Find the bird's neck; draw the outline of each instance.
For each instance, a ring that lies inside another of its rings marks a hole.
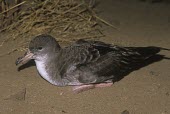
[[[39,73],[45,80],[54,85],[63,86],[65,85],[65,82],[62,80],[61,79],[60,75],[56,73],[57,69],[55,67],[55,63],[54,65],[55,59],[49,58],[47,58],[41,61],[42,60],[35,60],[36,66]]]

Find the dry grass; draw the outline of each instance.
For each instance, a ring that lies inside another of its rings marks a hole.
[[[0,45],[1,46],[3,46],[5,42],[6,43],[11,40],[18,40],[22,39],[22,42],[16,42],[16,47],[7,53],[9,54],[14,51],[21,50],[25,49],[28,43],[31,39],[31,37],[40,34],[51,34],[56,37],[58,41],[63,42],[71,42],[75,40],[84,38],[89,39],[94,38],[98,38],[103,36],[102,32],[95,26],[99,25],[99,22],[102,22],[111,26],[114,27],[114,26],[108,23],[97,16],[84,0],[43,0],[23,1],[19,3],[18,4],[18,0],[15,0],[15,2],[13,6],[8,8],[4,6],[1,10],[0,17],[0,33],[5,32],[9,32],[12,36],[3,40]],[[1,0],[2,5],[4,0]]]

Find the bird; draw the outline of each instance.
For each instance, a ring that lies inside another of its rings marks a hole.
[[[145,47],[126,47],[105,43],[101,41],[89,40],[80,39],[76,41],[70,45],[65,47],[61,47],[56,39],[50,35],[46,34],[43,34],[36,36],[30,41],[28,49],[24,56],[18,58],[15,63],[16,65],[20,64],[25,65],[28,61],[33,60],[35,61],[36,67],[41,77],[47,81],[52,84],[60,87],[67,86],[71,86],[73,87],[72,91],[76,93],[80,93],[80,92],[99,87],[107,87],[113,85],[114,82],[119,80],[134,70],[139,69],[147,60],[152,59],[157,55],[160,50],[169,50],[169,49],[158,47],[151,46]],[[162,58],[165,56],[161,56]]]

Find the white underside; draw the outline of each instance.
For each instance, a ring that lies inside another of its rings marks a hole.
[[[39,73],[44,79],[51,83],[52,81],[50,78],[50,77],[46,71],[44,62],[36,60],[35,59],[36,66]]]

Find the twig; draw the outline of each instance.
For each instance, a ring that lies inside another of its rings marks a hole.
[[[65,28],[62,30],[65,31],[69,28],[72,23],[68,23],[70,24],[67,24]]]
[[[27,2],[25,1],[22,2],[6,10],[1,13],[0,14],[1,15],[17,7],[24,4],[25,3]]]
[[[61,14],[63,14],[67,13],[79,7],[85,3],[81,3],[77,5],[78,6],[73,7],[66,11]]]
[[[101,18],[96,15],[94,15],[95,18],[99,20],[105,24],[110,26],[115,29],[118,30],[118,28],[108,22]]]
[[[99,20],[105,24],[110,26],[115,29],[118,30],[118,28],[108,22],[101,18],[97,16],[91,8],[86,5],[86,8],[92,13],[93,17],[94,17]]]

